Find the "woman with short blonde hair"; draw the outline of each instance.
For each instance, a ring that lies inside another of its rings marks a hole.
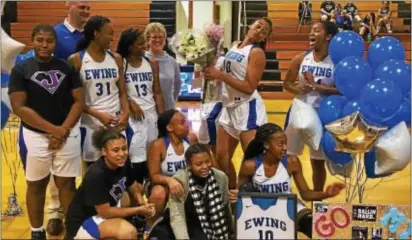
[[[164,51],[166,44],[167,33],[166,29],[163,24],[156,22],[148,24],[144,32],[148,48],[145,54],[147,58],[156,59],[159,63],[159,68],[160,72],[159,76],[161,88],[163,94],[165,110],[171,109],[175,109],[175,103],[178,99],[179,94],[181,86],[180,73],[179,65],[177,64],[176,60]]]

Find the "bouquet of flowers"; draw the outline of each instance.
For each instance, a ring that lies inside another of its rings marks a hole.
[[[205,26],[204,31],[192,30],[186,30],[175,34],[171,40],[171,47],[173,51],[183,57],[187,61],[195,63],[195,72],[214,64],[219,48],[223,41],[223,27],[215,24],[210,24]],[[215,81],[203,81],[203,93],[202,102],[211,101],[217,98],[217,85]],[[195,83],[191,86],[195,85]]]

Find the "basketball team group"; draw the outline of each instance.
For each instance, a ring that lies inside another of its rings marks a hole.
[[[167,36],[165,27],[159,23],[149,23],[144,31],[130,27],[122,32],[115,51],[109,50],[114,37],[114,29],[109,18],[102,16],[92,16],[88,2],[67,2],[68,15],[64,22],[55,26],[40,24],[33,28],[31,38],[35,56],[15,65],[10,76],[9,92],[13,113],[20,118],[19,149],[24,166],[27,185],[26,201],[32,239],[46,239],[47,235],[56,236],[64,233],[64,239],[142,239],[146,237],[157,239],[198,239],[202,240],[233,239],[235,235],[233,211],[239,192],[290,193],[293,178],[301,199],[309,202],[336,197],[345,186],[338,182],[325,187],[326,176],[325,159],[322,150],[310,149],[314,190],[308,187],[299,157],[305,145],[298,133],[288,126],[289,118],[282,127],[268,121],[265,105],[257,89],[266,65],[265,47],[273,29],[271,20],[260,18],[250,25],[243,41],[234,42],[226,54],[218,55],[214,65],[201,70],[204,81],[214,81],[219,99],[201,104],[202,122],[198,136],[191,132],[187,117],[175,107],[180,88],[179,64],[164,50]],[[317,109],[324,95],[339,94],[333,83],[333,64],[328,52],[329,42],[338,31],[337,26],[329,21],[313,23],[309,36],[310,51],[300,53],[292,60],[283,86],[297,98]],[[312,211],[299,201],[297,208],[297,230],[310,238],[312,234]],[[244,153],[239,173],[236,173],[232,158],[239,142]],[[46,189],[50,191],[50,203],[45,209]],[[75,177],[82,177],[80,186],[76,188]],[[48,223],[43,228],[45,212],[48,216]],[[323,68],[312,73],[304,69]]]

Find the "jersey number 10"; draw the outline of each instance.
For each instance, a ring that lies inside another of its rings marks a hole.
[[[257,231],[259,232],[259,240],[273,240],[274,238],[273,232],[270,230],[265,231],[261,230]]]
[[[225,61],[224,64],[224,69],[226,73],[230,73],[231,71],[231,62],[229,61]]]

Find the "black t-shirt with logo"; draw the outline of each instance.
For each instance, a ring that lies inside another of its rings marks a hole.
[[[324,1],[321,5],[321,9],[324,9],[326,12],[331,13],[333,9],[334,11],[335,7],[335,3],[332,1]]]
[[[127,160],[124,166],[116,169],[112,169],[107,166],[103,158],[101,158],[90,166],[86,173],[81,185],[78,189],[75,196],[70,205],[66,217],[66,230],[69,236],[74,237],[77,233],[80,227],[85,220],[98,214],[94,206],[108,203],[112,207],[119,206],[122,195],[126,190],[129,187],[134,183],[134,178],[130,160]]]
[[[26,92],[27,96],[26,106],[32,109],[48,122],[58,126],[62,125],[66,118],[73,104],[72,90],[81,87],[81,82],[78,73],[64,61],[57,58],[53,58],[48,62],[38,62],[35,58],[31,58],[20,64],[15,66],[10,74],[9,90],[9,94],[16,92]],[[27,128],[37,132],[44,133],[40,130],[32,127],[22,121],[22,125]]]
[[[349,3],[345,5],[344,8],[348,14],[353,15],[356,13],[357,9],[356,5],[353,4],[353,3]]]

